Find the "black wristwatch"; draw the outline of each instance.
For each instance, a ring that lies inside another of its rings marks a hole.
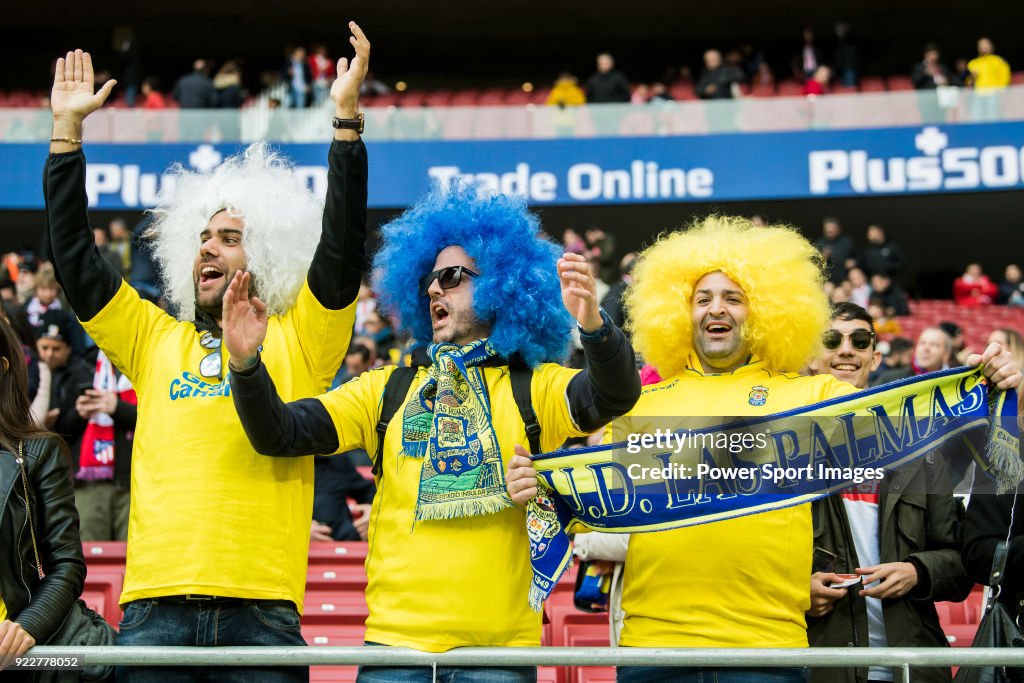
[[[347,119],[336,117],[332,117],[332,124],[335,129],[348,129],[355,130],[358,134],[362,134],[364,130],[365,119],[364,114],[360,112],[355,119]]]

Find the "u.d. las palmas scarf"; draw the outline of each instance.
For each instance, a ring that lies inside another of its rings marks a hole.
[[[492,423],[492,414],[481,365],[497,355],[486,340],[478,340],[462,347],[451,344],[432,344],[428,350],[432,361],[427,379],[406,405],[403,415],[402,436],[403,452],[406,456],[424,459],[417,502],[416,520],[447,519],[494,513],[513,505],[506,489],[501,454]]]
[[[996,481],[999,491],[1015,487],[1024,475],[1019,449],[1016,394],[991,389],[979,369],[957,368],[911,378],[777,414],[753,418],[672,418],[671,430],[666,419],[629,416],[613,423],[610,445],[538,455],[534,459],[541,491],[526,509],[533,575],[529,599],[532,607],[538,610],[572,560],[568,532],[584,529],[624,533],[660,531],[739,517],[807,503],[872,477],[868,474],[899,468],[956,437],[984,442],[980,448],[949,448],[974,454],[978,467]]]

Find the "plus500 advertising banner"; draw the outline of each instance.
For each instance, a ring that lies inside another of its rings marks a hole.
[[[435,183],[445,186],[459,180],[484,184],[502,192],[523,194],[535,205],[609,204],[859,196],[1014,189],[1024,187],[1024,126],[1024,122],[856,130],[634,138],[368,143],[370,166],[369,205],[373,208],[399,208],[413,203]],[[239,150],[238,145],[184,144],[86,144],[89,201],[93,209],[144,209],[156,204],[161,193],[174,190],[164,171],[175,162],[205,173]],[[41,174],[48,148],[42,144],[0,144],[0,209],[42,209]],[[277,147],[295,163],[295,172],[322,196],[326,185],[326,144],[285,144]]]

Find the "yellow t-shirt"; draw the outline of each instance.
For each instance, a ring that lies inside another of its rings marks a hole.
[[[7,611],[6,606],[1,597],[0,598],[0,622],[7,620]]]
[[[626,614],[620,644],[635,647],[807,647],[805,611],[810,606],[809,589],[813,543],[810,504],[745,517],[667,531],[631,535],[625,564],[622,608]],[[784,411],[855,391],[854,387],[825,374],[812,377],[769,372],[757,359],[729,374],[707,375],[693,369],[645,388],[630,416],[757,416]]]
[[[390,422],[385,437],[381,478],[373,504],[369,530],[369,548],[366,562],[368,618],[365,640],[438,653],[460,646],[540,646],[542,617],[530,609],[528,597],[532,574],[524,511],[513,507],[494,514],[454,519],[413,522],[423,460],[400,455],[403,408],[399,408]],[[339,452],[361,447],[375,455],[377,447],[376,430],[384,388],[393,368],[384,368],[366,373],[319,398],[332,417],[339,439]],[[544,363],[534,369],[531,388],[532,403],[542,429],[541,444],[545,452],[557,448],[567,437],[582,435],[570,417],[566,395],[567,384],[577,371]],[[524,425],[514,399],[507,367],[488,367],[483,370],[492,408],[492,420],[503,460],[506,464],[516,444],[529,447]],[[426,377],[426,369],[421,369],[409,392],[412,396]]]
[[[997,55],[990,54],[970,60],[968,64],[968,70],[974,75],[974,86],[976,90],[1004,88],[1011,84],[1011,72],[1008,63]]]
[[[84,328],[136,388],[139,412],[133,450],[130,511],[126,574],[121,604],[144,598],[189,594],[293,601],[301,612],[305,584],[313,490],[313,458],[272,458],[255,453],[244,432],[231,399],[228,379],[202,378],[199,363],[212,351],[200,345],[201,336],[192,323],[178,321],[139,297],[133,288],[124,283],[113,298]],[[286,314],[270,318],[262,356],[284,400],[295,400],[325,391],[343,358],[354,322],[354,303],[339,312],[323,308],[304,283],[293,307]],[[228,354],[224,348],[223,369],[227,373]]]

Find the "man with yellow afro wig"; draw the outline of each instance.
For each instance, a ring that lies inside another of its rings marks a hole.
[[[823,290],[822,260],[816,249],[793,229],[783,226],[756,227],[745,218],[712,216],[694,223],[689,229],[664,236],[640,256],[626,301],[632,323],[634,345],[665,380],[646,388],[631,414],[638,416],[754,416],[780,412],[853,392],[855,388],[828,375],[802,376],[796,373],[815,355],[830,321],[830,308]],[[627,552],[622,603],[625,618],[620,645],[636,647],[807,647],[805,612],[809,606],[808,584],[812,555],[812,512],[809,504],[703,525],[631,536]],[[718,681],[804,681],[803,670],[769,669],[758,672],[727,667],[716,671]],[[678,681],[698,671],[651,667],[623,667],[618,681]]]

